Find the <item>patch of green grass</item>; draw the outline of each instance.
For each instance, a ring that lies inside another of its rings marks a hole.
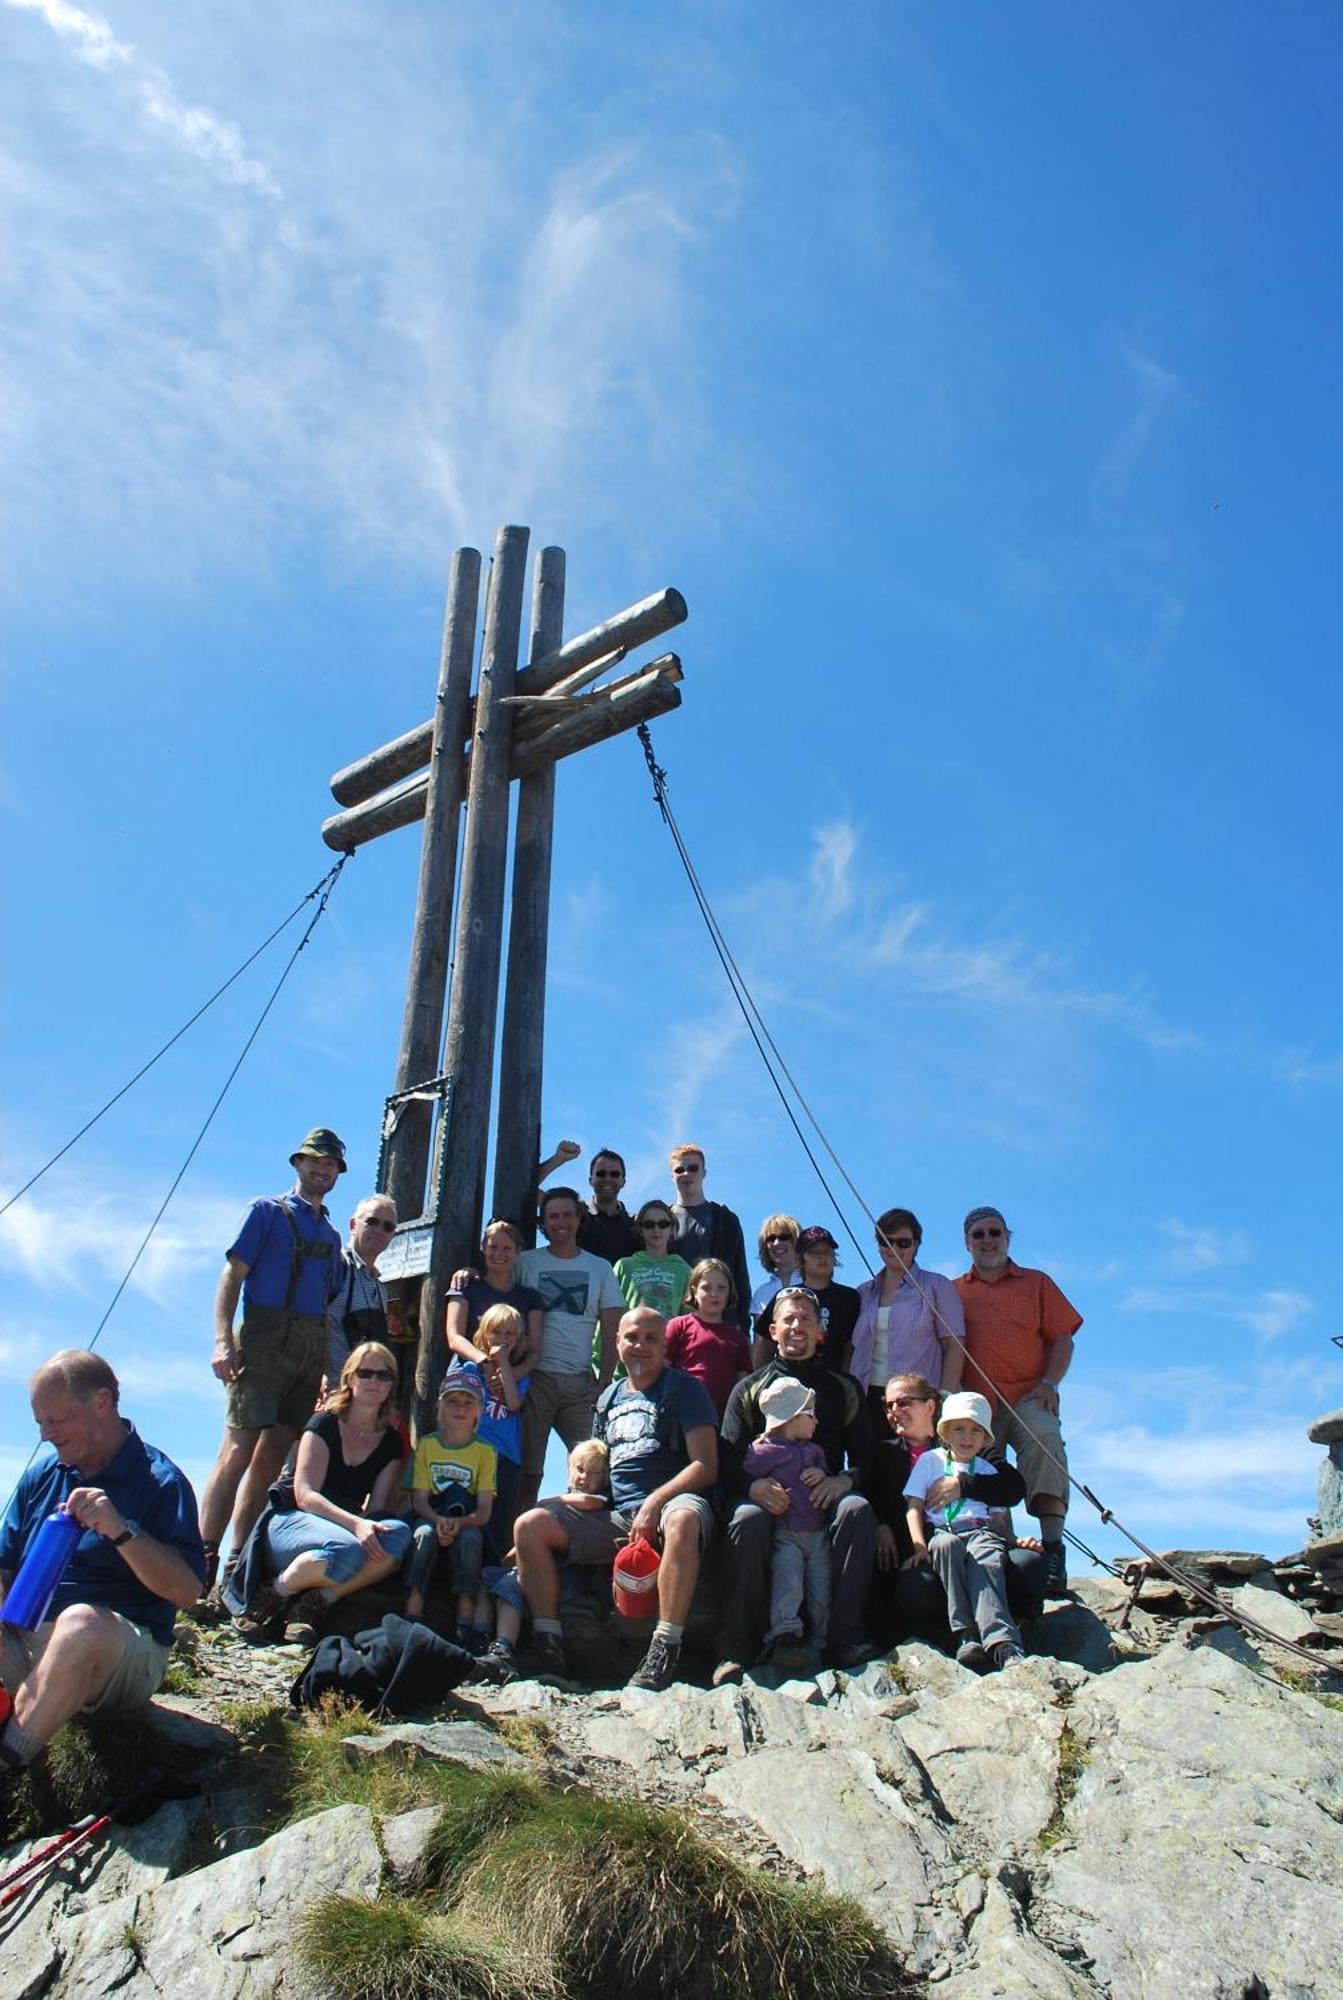
[[[1055,1780],[1055,1804],[1050,1818],[1037,1839],[1037,1847],[1043,1852],[1059,1843],[1065,1837],[1067,1809],[1081,1781],[1082,1775],[1091,1760],[1091,1754],[1066,1720],[1060,1733]]]
[[[672,1813],[579,1791],[540,1791],[533,1810],[516,1812],[461,1873],[448,1895],[455,1908],[493,1932],[509,1929],[530,1939],[555,1967],[565,1992],[578,1997],[638,1994],[641,2000],[775,2000],[781,1993],[813,2000],[887,2000],[912,1990],[885,1936],[852,1900],[780,1882],[740,1866]]]
[[[546,1757],[556,1741],[554,1729],[543,1717],[534,1715],[502,1715],[494,1719],[494,1728],[503,1741],[522,1755],[538,1761]]]
[[[1322,1705],[1337,1711],[1343,1711],[1343,1696],[1322,1690],[1318,1681],[1308,1674],[1292,1670],[1284,1670],[1276,1673],[1276,1678],[1291,1690],[1310,1696]]]
[[[544,1967],[414,1899],[368,1901],[340,1895],[326,1898],[303,1913],[297,1928],[294,1951],[302,1968],[321,1989],[341,2000],[548,2000],[558,1992]]]

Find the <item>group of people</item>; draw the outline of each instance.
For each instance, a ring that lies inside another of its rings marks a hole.
[[[403,1573],[407,1616],[420,1618],[443,1587],[459,1642],[506,1680],[528,1622],[536,1672],[565,1674],[562,1597],[575,1571],[601,1569],[639,1543],[655,1576],[656,1624],[632,1684],[659,1689],[678,1677],[683,1637],[703,1574],[710,1583],[719,1685],[766,1657],[783,1673],[855,1666],[904,1635],[932,1639],[981,1672],[1021,1657],[1019,1618],[1068,1588],[1062,1536],[1069,1484],[1058,1397],[1081,1318],[1047,1274],[1016,1265],[1002,1213],[980,1206],[964,1218],[969,1268],[954,1280],[920,1266],[921,1225],[909,1208],[888,1208],[875,1222],[876,1275],[854,1288],[837,1281],[838,1244],[828,1229],[774,1213],[757,1236],[763,1281],[751,1290],[739,1217],[706,1195],[703,1148],[678,1145],[668,1159],[676,1197],[624,1207],[625,1161],[609,1148],[591,1158],[588,1197],[565,1185],[539,1194],[537,1247],[507,1218],[486,1225],[477,1262],[454,1273],[447,1301],[436,1425],[413,1445],[396,1400],[400,1369],[377,1262],[397,1229],[396,1207],[381,1193],[357,1202],[343,1242],[325,1203],[347,1165],[340,1138],[318,1126],[291,1157],[295,1186],[252,1203],[227,1253],[216,1296],[213,1369],[227,1391],[227,1425],[197,1513],[189,1483],[120,1416],[116,1377],[101,1358],[72,1351],[52,1358],[31,1383],[34,1416],[54,1452],[25,1475],[0,1525],[0,1589],[8,1590],[29,1538],[55,1504],[84,1530],[47,1622],[31,1642],[6,1632],[2,1681],[12,1699],[0,1736],[0,1768],[26,1763],[70,1714],[148,1700],[162,1678],[175,1608],[215,1606],[254,1631],[312,1641],[331,1601]],[[568,1491],[540,1497],[550,1433],[568,1448]],[[1017,1540],[1009,1510],[1024,1500],[1039,1539]],[[568,1140],[538,1169],[538,1184],[581,1151]]]

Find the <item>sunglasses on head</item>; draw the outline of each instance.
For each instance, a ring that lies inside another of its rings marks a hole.
[[[381,1368],[359,1367],[353,1371],[357,1379],[368,1381],[391,1381],[395,1379],[393,1371]]]

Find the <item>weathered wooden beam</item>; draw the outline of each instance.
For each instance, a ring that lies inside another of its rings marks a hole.
[[[615,615],[609,620],[572,639],[526,667],[518,675],[514,692],[521,695],[547,693],[566,676],[616,650],[629,651],[686,620],[689,611],[681,593],[670,587]]]
[[[513,775],[520,777],[678,707],[682,701],[679,686],[682,676],[679,660],[671,654],[578,704],[576,711],[553,723],[542,733],[515,746],[512,762]]]
[[[400,1094],[438,1073],[446,992],[447,956],[465,771],[460,749],[469,710],[481,560],[474,549],[458,549],[453,556],[441,648],[417,899],[395,1089]],[[384,1187],[406,1221],[424,1212],[434,1105],[425,1099],[399,1103],[384,1152]]]
[[[453,976],[443,1067],[450,1086],[438,1137],[451,1164],[434,1230],[426,1299],[422,1298],[416,1377],[416,1414],[421,1427],[430,1422],[442,1353],[442,1302],[449,1273],[473,1253],[478,1236],[488,1136],[508,841],[510,717],[500,698],[512,693],[516,674],[529,530],[505,525],[497,534],[488,587],[467,796],[467,810]]]
[[[515,689],[516,694],[546,694],[609,655],[624,653],[684,621],[689,612],[680,592],[668,587],[538,658],[519,674]],[[433,725],[432,718],[335,774],[331,780],[331,793],[338,803],[348,807],[362,803],[424,766],[431,752]]]
[[[546,761],[557,759],[678,707],[681,698],[676,684],[683,678],[679,657],[670,653],[581,700],[558,721],[541,710],[541,725],[524,732],[516,721],[509,776],[520,779]],[[410,779],[380,797],[328,818],[322,825],[323,841],[336,852],[350,851],[386,833],[424,818],[428,779],[422,775]]]
[[[492,1213],[515,1220],[530,1243],[535,1241],[536,1170],[540,1149],[546,975],[556,766],[549,760],[520,780],[514,838],[511,904],[497,1109]],[[530,660],[558,650],[563,632],[565,561],[563,550],[551,547],[541,550],[534,568]],[[525,710],[514,713],[514,751]],[[608,656],[581,672],[601,672]]]

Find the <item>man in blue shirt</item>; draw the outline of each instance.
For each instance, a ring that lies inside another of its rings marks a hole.
[[[716,1410],[701,1382],[665,1364],[666,1323],[649,1307],[627,1311],[619,1321],[615,1348],[627,1375],[602,1391],[594,1418],[593,1435],[609,1447],[612,1511],[587,1511],[565,1501],[552,1501],[519,1516],[514,1529],[518,1578],[531,1612],[542,1672],[564,1675],[565,1663],[559,1609],[559,1565],[565,1560],[589,1564],[608,1562],[625,1542],[640,1537],[661,1547],[658,1587],[659,1620],[645,1657],[631,1677],[629,1685],[660,1690],[676,1678],[684,1624],[693,1600],[702,1552],[712,1536],[713,1516],[707,1497],[717,1478]]]
[[[0,1771],[28,1765],[62,1724],[78,1712],[134,1709],[146,1705],[162,1682],[172,1641],[175,1612],[196,1600],[206,1571],[193,1494],[184,1474],[119,1415],[119,1382],[106,1360],[85,1350],[64,1350],[43,1365],[29,1383],[33,1416],[51,1449],[25,1473],[0,1525],[0,1610],[33,1535],[53,1508],[61,1506],[84,1528],[42,1625],[31,1638],[5,1626],[0,1675],[14,1705],[0,1737]]]
[[[228,1390],[226,1429],[200,1505],[210,1584],[218,1567],[220,1543],[231,1513],[232,1551],[237,1557],[298,1434],[315,1408],[328,1353],[329,1307],[342,1282],[341,1237],[330,1221],[324,1199],[346,1168],[344,1145],[329,1128],[314,1128],[290,1159],[298,1178],[290,1194],[253,1202],[227,1255],[216,1293],[213,1372]],[[232,1323],[241,1296],[243,1324],[235,1336]]]

